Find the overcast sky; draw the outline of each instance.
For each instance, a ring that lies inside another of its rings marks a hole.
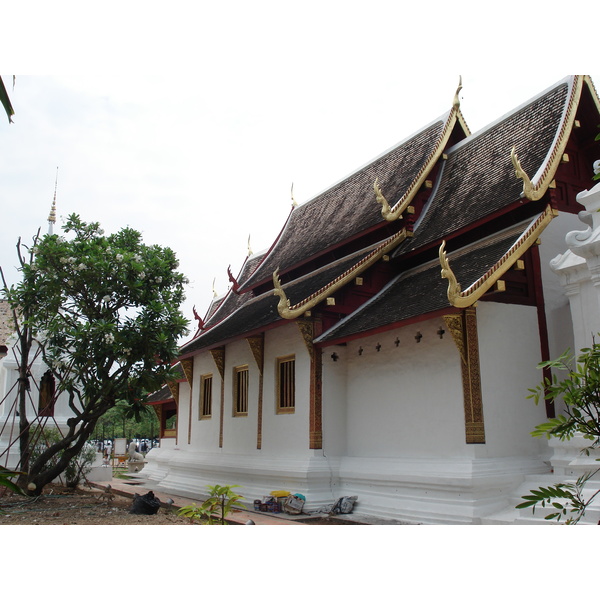
[[[109,233],[127,225],[142,231],[145,242],[173,247],[190,282],[184,313],[191,319],[193,304],[202,316],[211,302],[214,279],[218,295],[228,291],[227,265],[236,275],[247,253],[248,236],[253,252],[269,247],[279,232],[291,207],[291,185],[298,203],[305,202],[450,109],[460,74],[464,80],[460,106],[473,132],[573,72],[591,73],[598,60],[594,34],[562,33],[565,4],[552,2],[525,7],[516,2],[501,3],[502,14],[474,15],[469,2],[429,2],[425,8],[402,8],[400,2],[255,2],[102,3],[94,13],[82,3],[48,3],[31,10],[26,2],[12,8],[1,37],[2,74],[16,112],[11,125],[0,114],[0,263],[13,282],[17,278],[14,246],[19,236],[29,240],[39,228],[46,232],[58,166],[57,215],[77,213],[86,221],[99,221]],[[569,2],[580,25],[593,16],[584,2]]]

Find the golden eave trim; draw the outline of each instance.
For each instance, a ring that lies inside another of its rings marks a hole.
[[[533,183],[522,168],[514,146],[511,151],[511,159],[515,172],[516,177],[523,180],[523,190],[521,195],[531,201],[537,201],[543,197],[554,178],[557,169],[561,161],[568,142],[569,136],[573,128],[585,77],[577,75],[573,78],[570,93],[556,137],[553,143],[550,155],[541,174],[537,178],[537,182]]]
[[[403,213],[413,200],[415,196],[425,182],[431,170],[442,154],[451,135],[457,120],[468,137],[471,133],[459,108],[458,95],[463,83],[459,83],[453,105],[436,145],[422,166],[417,175],[404,194],[392,208],[384,195],[379,184],[378,178],[375,179],[374,186],[375,197],[377,202],[382,205],[381,212],[383,218],[388,221],[394,221],[402,217]]]
[[[557,214],[548,204],[545,210],[527,229],[500,260],[494,265],[481,277],[473,283],[465,290],[461,292],[461,287],[450,267],[445,250],[445,239],[441,245],[439,251],[442,278],[448,279],[448,289],[447,294],[449,302],[455,307],[464,308],[471,306],[489,290],[493,287],[503,274],[507,272],[530,247],[535,244],[540,235],[545,228]]]
[[[299,317],[336,292],[348,283],[353,282],[355,277],[377,262],[387,253],[412,234],[404,228],[378,246],[349,269],[299,303],[292,306],[283,289],[279,277],[279,267],[273,274],[274,295],[280,298],[277,307],[278,312],[281,317],[287,319],[293,319]]]

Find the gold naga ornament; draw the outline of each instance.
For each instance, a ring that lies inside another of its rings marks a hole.
[[[450,266],[445,249],[446,243],[444,239],[439,250],[439,258],[441,266],[441,277],[448,280],[447,298],[452,306],[459,308],[465,308],[471,306],[488,291],[500,281],[500,277],[509,270],[526,251],[536,243],[541,233],[558,213],[548,205],[545,210],[525,231],[502,258],[477,280],[469,286],[466,290],[462,291],[457,279]]]
[[[516,147],[513,146],[511,153],[511,159],[515,172],[516,177],[523,180],[523,190],[522,195],[530,201],[537,201],[543,197],[549,185],[542,186],[538,185],[534,185],[523,169],[516,153]]]
[[[277,307],[278,312],[281,317],[287,319],[294,319],[302,315],[321,302],[328,299],[331,295],[351,281],[357,276],[379,260],[384,259],[387,253],[408,237],[413,235],[404,228],[379,245],[349,269],[299,303],[292,305],[283,289],[279,275],[279,267],[274,271],[272,276],[274,289],[272,293],[280,298]]]
[[[381,214],[384,219],[391,222],[402,218],[402,215],[409,207],[415,196],[425,182],[432,168],[438,159],[443,155],[443,151],[452,133],[455,124],[458,120],[466,134],[470,135],[469,129],[460,110],[460,103],[459,94],[462,89],[462,77],[459,77],[459,84],[454,96],[451,110],[435,147],[427,158],[416,176],[404,194],[392,208],[382,191],[378,178],[376,178],[373,185],[376,201],[382,206],[381,210]]]

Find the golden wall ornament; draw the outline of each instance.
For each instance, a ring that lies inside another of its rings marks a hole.
[[[172,396],[178,408],[179,400],[179,383],[176,381],[169,381],[167,384],[171,393]]]
[[[225,356],[225,346],[220,347],[209,350],[214,361],[222,380],[224,378]]]
[[[189,358],[180,360],[184,374],[189,385],[192,386],[193,370],[193,358]]]
[[[257,412],[257,440],[256,445],[257,449],[262,449],[262,443],[263,398],[264,378],[263,374],[264,366],[264,332],[257,335],[246,338],[258,368],[259,374]]]
[[[464,336],[466,349],[467,361],[463,366],[463,385],[465,392],[465,425],[466,443],[470,444],[479,443],[485,443],[485,437],[480,368],[477,323],[477,317],[475,308],[471,307],[464,310]]]
[[[219,420],[219,448],[223,448],[224,430],[224,406],[225,400],[224,395],[225,383],[224,379],[225,359],[225,346],[221,346],[210,350],[211,355],[214,361],[221,378],[220,395]]]
[[[478,339],[477,330],[477,317],[475,308],[471,307],[455,314],[444,315],[444,322],[450,331],[461,358],[461,366],[465,427],[465,440],[467,444],[485,443],[485,436],[482,397]]]
[[[447,328],[450,332],[457,348],[462,362],[466,364],[467,358],[465,349],[463,329],[463,320],[461,314],[451,314],[442,316]]]
[[[258,335],[245,338],[248,344],[252,353],[258,368],[260,374],[262,375],[263,371],[264,363],[264,332]]]
[[[313,343],[314,335],[314,325],[313,321],[309,320],[302,319],[295,321],[298,327],[310,357],[313,358],[315,350]]]
[[[502,275],[507,272],[528,249],[536,243],[540,235],[546,227],[558,213],[549,204],[544,211],[525,231],[499,261],[495,264],[483,275],[462,292],[456,277],[451,268],[445,252],[445,239],[441,245],[439,251],[439,258],[441,266],[441,277],[448,279],[447,298],[454,307],[465,308],[472,305],[496,284]]]
[[[321,302],[325,300],[348,283],[354,281],[355,277],[377,262],[387,253],[412,234],[404,228],[382,243],[352,267],[325,286],[321,288],[302,301],[292,306],[282,287],[278,267],[273,274],[273,293],[280,298],[277,307],[278,312],[281,317],[287,319],[293,319],[301,316]]]

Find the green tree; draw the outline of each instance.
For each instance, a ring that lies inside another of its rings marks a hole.
[[[185,277],[177,271],[178,262],[171,248],[143,245],[140,233],[128,227],[107,236],[97,223],[85,223],[76,215],[70,215],[63,227],[65,236],[54,235],[36,236],[27,260],[20,254],[22,281],[15,286],[3,285],[6,296],[20,318],[19,336],[29,341],[32,335],[41,343],[43,358],[57,381],[56,392],[66,394],[72,415],[67,422],[68,429],[61,440],[51,445],[30,463],[28,454],[28,423],[20,428],[21,470],[27,473],[25,482],[30,494],[39,494],[44,486],[64,471],[72,458],[78,454],[90,437],[99,418],[120,400],[126,403],[132,414],[145,410],[141,398],[161,387],[166,382],[171,362],[178,356],[178,339],[187,332],[187,321],[179,310],[184,294]]]
[[[85,444],[81,450],[70,460],[64,471],[65,481],[67,487],[74,488],[88,475],[91,470],[96,454],[95,450],[90,444]],[[31,446],[30,451],[30,457],[33,462],[34,460],[49,447],[56,443],[61,441],[63,437],[57,427],[37,427],[31,433],[30,442]],[[60,453],[55,455],[50,461],[53,463],[60,459]],[[51,466],[47,464],[46,467]]]
[[[142,438],[150,439],[158,434],[160,429],[158,419],[155,411],[146,405],[136,405],[132,411],[132,405],[124,401],[118,401],[115,406],[107,411],[98,421],[93,434],[93,439],[107,439],[115,437]]]
[[[538,368],[549,368],[563,372],[566,376],[560,380],[554,372],[552,379],[546,378],[535,388],[528,390],[532,393],[527,399],[533,399],[537,405],[542,398],[554,402],[561,399],[564,404],[564,413],[537,426],[531,434],[535,437],[554,437],[564,441],[580,433],[591,444],[583,450],[586,454],[600,445],[600,345],[594,342],[592,347],[582,349],[577,360],[568,349],[557,359],[540,363]],[[545,519],[559,521],[566,516],[566,524],[576,524],[584,515],[586,510],[600,491],[586,496],[584,489],[585,485],[596,473],[600,472],[600,468],[583,475],[574,483],[561,483],[531,491],[529,495],[523,496],[524,502],[518,505],[518,509],[532,508],[533,512],[537,506],[554,508],[554,512],[547,515]]]

